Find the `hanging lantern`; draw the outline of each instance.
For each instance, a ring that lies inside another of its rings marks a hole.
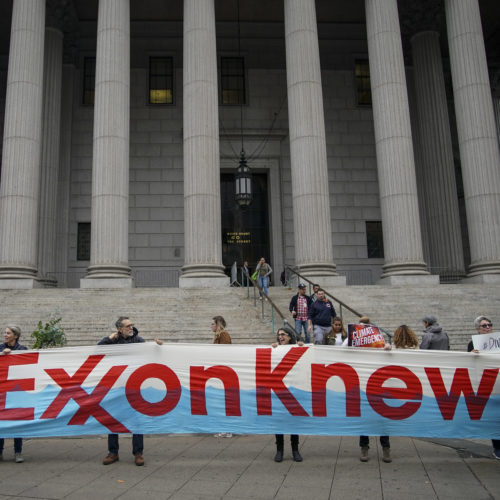
[[[238,205],[242,208],[244,208],[250,205],[252,201],[252,176],[250,168],[247,166],[244,149],[240,154],[240,162],[235,174],[235,199]]]

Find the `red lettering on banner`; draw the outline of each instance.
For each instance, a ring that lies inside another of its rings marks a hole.
[[[177,405],[181,395],[181,385],[179,380],[174,371],[165,365],[156,363],[152,363],[144,365],[137,369],[132,373],[127,381],[125,391],[127,399],[132,407],[140,413],[150,416],[161,416],[171,411]],[[166,387],[166,395],[160,402],[151,403],[143,398],[141,392],[141,386],[143,382],[150,378],[155,378],[163,381]]]
[[[339,376],[343,381],[345,386],[346,402],[346,417],[358,417],[361,415],[360,404],[360,387],[359,378],[356,371],[349,365],[342,363],[335,363],[330,365],[312,364],[311,368],[312,411],[314,417],[323,417],[327,415],[326,404],[326,382],[333,376]]]
[[[410,417],[418,410],[421,404],[422,396],[422,386],[418,377],[406,367],[393,365],[391,366],[385,366],[376,370],[370,377],[367,382],[366,393],[368,401],[372,408],[383,417],[393,420],[402,420]],[[406,386],[406,388],[383,387],[383,385],[389,378],[396,378],[401,380]],[[387,405],[383,399],[418,400],[411,402],[407,402],[397,407]]]
[[[99,404],[127,366],[113,366],[95,387],[90,395],[80,386],[95,367],[105,356],[101,355],[91,355],[87,359],[71,378],[64,369],[45,369],[46,372],[62,389],[42,415],[40,419],[56,418],[69,401],[72,398],[80,407],[69,421],[67,425],[83,425],[91,415],[113,433],[130,432],[126,427],[113,417],[105,410]]]
[[[0,356],[0,420],[34,420],[34,408],[15,408],[5,409],[6,399],[7,392],[12,392],[34,390],[34,378],[8,380],[8,375],[9,367],[21,365],[34,364],[38,362],[39,353],[22,353],[24,354],[6,355]]]
[[[205,369],[203,366],[191,366],[190,372],[191,413],[194,415],[207,415],[205,390],[207,381],[211,378],[217,378],[221,380],[224,386],[225,402],[225,410],[226,416],[241,416],[239,385],[239,380],[235,371],[231,367],[217,365]]]
[[[272,415],[272,408],[271,391],[274,391],[282,403],[293,416],[309,416],[307,412],[303,408],[285,385],[283,379],[307,350],[307,347],[295,347],[290,349],[287,353],[275,368],[271,371],[271,356],[272,348],[256,348],[256,391],[257,415]]]
[[[454,416],[459,398],[462,392],[464,395],[467,408],[471,420],[477,420],[481,419],[482,414],[492,392],[499,370],[500,369],[484,369],[478,389],[477,394],[473,391],[468,369],[464,368],[456,368],[449,394],[446,390],[439,368],[424,368],[435,396],[438,405],[444,420],[452,420]]]

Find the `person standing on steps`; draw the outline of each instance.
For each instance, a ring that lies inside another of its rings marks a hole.
[[[308,310],[312,303],[309,296],[306,295],[306,285],[299,283],[298,288],[298,293],[292,297],[289,305],[289,309],[295,321],[295,330],[298,336],[298,340],[301,340],[302,330],[304,330],[305,343],[310,343],[310,338],[308,330]]]
[[[292,345],[296,344],[302,346],[304,342],[297,342],[294,332],[290,328],[282,327],[277,330],[277,341],[271,345],[274,349],[280,345]],[[275,462],[282,462],[283,458],[284,444],[284,438],[283,434],[275,434],[276,442],[276,448],[277,450],[274,459]],[[299,442],[299,436],[291,434],[290,437],[293,460],[297,462],[302,462],[303,459],[298,450]]]
[[[308,332],[314,334],[314,344],[323,345],[324,336],[330,332],[332,327],[332,320],[337,316],[333,305],[330,300],[327,299],[324,290],[320,288],[317,292],[317,300],[311,304],[308,313]]]
[[[273,271],[270,265],[266,262],[264,257],[262,257],[257,264],[256,269],[257,274],[258,272],[258,283],[259,287],[261,287],[263,291],[265,296],[268,296],[269,277]],[[259,291],[261,300],[263,299],[262,295]]]
[[[10,325],[5,328],[4,337],[5,342],[0,345],[0,353],[3,355],[7,355],[14,351],[27,350],[27,347],[19,344],[19,339],[21,335],[21,330],[18,326]],[[23,442],[22,438],[14,438],[14,454],[16,463],[23,463],[24,459],[22,455],[22,448]],[[0,437],[0,461],[3,460],[4,439]]]
[[[115,323],[117,331],[99,341],[97,345],[111,345],[122,344],[143,343],[146,341],[137,333],[139,333],[128,316],[120,316]],[[109,465],[119,460],[118,450],[119,446],[118,434],[108,434],[108,454],[103,461],[103,465]],[[135,458],[135,464],[138,466],[144,466],[143,449],[143,434],[132,434],[132,451]],[[163,342],[158,339],[154,341],[160,346]]]
[[[448,335],[437,322],[437,317],[429,315],[422,318],[425,327],[424,332],[420,346],[420,349],[443,350],[449,350],[449,339]]]

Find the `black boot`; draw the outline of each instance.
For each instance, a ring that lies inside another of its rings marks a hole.
[[[298,449],[299,442],[298,435],[291,435],[291,443],[293,459],[296,462],[302,462],[302,457],[299,452]]]
[[[276,444],[277,450],[274,459],[275,462],[282,462],[283,458],[284,440],[283,435],[275,435],[276,439]]]

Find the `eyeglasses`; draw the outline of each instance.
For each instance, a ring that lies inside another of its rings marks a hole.
[[[288,336],[288,334],[284,333],[279,333],[278,336]]]
[[[122,328],[129,329],[134,327],[134,324],[131,324],[127,325],[122,325]]]
[[[480,327],[485,328],[491,328],[493,326],[492,323],[483,323],[485,324],[480,324]]]

